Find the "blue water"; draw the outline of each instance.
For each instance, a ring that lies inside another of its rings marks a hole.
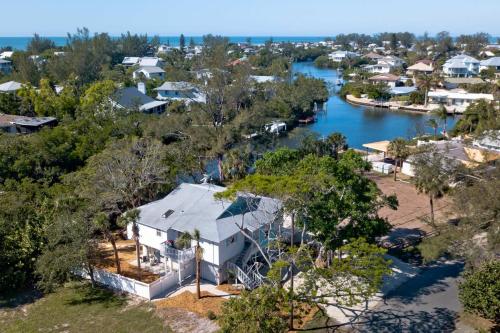
[[[271,38],[276,42],[317,42],[322,41],[327,37],[315,36],[314,37],[308,36],[301,37],[299,36],[256,36],[251,38],[251,44],[263,44]],[[9,46],[18,50],[25,50],[32,37],[0,37],[0,48]],[[160,41],[163,45],[168,43],[172,46],[179,46],[179,36],[161,36]],[[67,42],[67,37],[46,37],[53,41],[58,46],[65,46]],[[246,42],[248,37],[244,36],[230,36],[229,39],[231,43],[241,43]],[[203,36],[192,36],[196,44],[201,44],[203,40]],[[189,43],[191,36],[186,36],[186,43]]]
[[[362,144],[370,142],[385,140],[391,140],[397,137],[409,139],[414,137],[419,133],[433,133],[433,129],[426,126],[425,123],[431,116],[427,114],[423,114],[411,112],[397,111],[387,109],[355,106],[347,103],[332,91],[331,96],[327,103],[327,111],[318,113],[318,121],[313,124],[295,129],[289,136],[293,138],[295,134],[301,134],[304,130],[317,132],[322,136],[326,136],[334,132],[339,132],[346,136],[350,147],[355,148],[362,148]],[[302,73],[314,77],[323,79],[333,85],[336,81],[338,77],[336,70],[326,69],[317,69],[311,62],[293,63],[293,73]],[[459,117],[450,117],[447,121],[447,129],[451,129]]]

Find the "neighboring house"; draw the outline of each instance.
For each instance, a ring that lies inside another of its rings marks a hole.
[[[155,57],[125,57],[123,61],[122,60],[122,65],[128,67],[135,66],[137,65],[141,67],[164,67],[165,63],[164,62],[161,58]]]
[[[481,137],[473,141],[473,146],[489,150],[494,151],[499,154],[500,154],[500,130],[488,130],[490,131],[485,131]]]
[[[162,44],[158,47],[157,52],[159,54],[165,54],[170,52],[174,50],[174,47],[170,47],[172,46]]]
[[[116,107],[125,109],[134,110],[138,110],[147,113],[161,113],[165,111],[166,106],[167,102],[158,101],[150,97],[143,93],[135,87],[126,87],[128,88],[119,89],[114,95],[111,100]]]
[[[275,76],[271,76],[255,75],[250,75],[250,79],[258,83],[276,82],[279,81],[279,78]]]
[[[377,59],[377,64],[371,65],[366,65],[362,67],[367,71],[371,73],[376,73],[385,74],[390,73],[391,70],[399,68],[404,64],[403,60],[397,57],[393,56],[385,56]]]
[[[5,51],[1,53],[0,54],[0,59],[5,59],[9,58],[9,59],[13,57],[14,51]]]
[[[147,66],[145,67],[141,67],[134,71],[133,74],[133,78],[136,79],[141,79],[139,78],[144,77],[147,79],[156,79],[163,80],[165,77],[165,73],[166,73],[162,68],[154,66]]]
[[[240,227],[259,244],[264,247],[275,233],[282,220],[280,212],[281,205],[279,201],[270,198],[241,194],[234,200],[221,200],[214,197],[216,193],[222,192],[226,188],[209,184],[193,184],[183,183],[162,199],[149,203],[138,208],[140,213],[138,222],[139,234],[139,241],[141,245],[143,260],[150,258],[164,264],[167,270],[182,270],[188,274],[193,274],[195,262],[192,249],[182,249],[177,247],[176,241],[184,233],[193,233],[196,228],[200,233],[200,245],[203,250],[203,257],[201,263],[201,278],[205,280],[219,284],[227,280],[229,276],[228,269],[244,272],[244,268],[254,254],[258,253],[258,248],[240,232]],[[130,240],[133,236],[131,223],[127,227],[127,235]],[[192,240],[191,247],[195,246],[196,242]]]
[[[165,63],[163,59],[156,57],[141,57],[138,64],[141,67],[161,67],[161,68],[165,66]]]
[[[384,83],[393,88],[400,82],[400,77],[389,73],[390,74],[381,74],[373,76],[369,78],[369,81],[373,83]]]
[[[480,62],[480,66],[479,71],[490,69],[492,69],[496,71],[500,71],[500,57],[494,57],[487,59]]]
[[[164,82],[160,87],[153,89],[159,93],[156,98],[159,100],[165,100],[174,101],[176,100],[186,102],[184,103],[188,104],[192,102],[206,103],[206,98],[204,94],[200,92],[196,86],[188,82]]]
[[[491,94],[471,93],[464,92],[458,92],[442,90],[436,91],[430,91],[428,94],[429,99],[429,103],[434,104],[443,104],[447,106],[452,108],[452,111],[461,113],[472,103],[482,99],[488,101],[493,101],[495,97]]]
[[[470,146],[459,140],[453,140],[451,141],[432,141],[428,142],[420,141],[417,144],[418,147],[423,146],[432,146],[444,156],[449,163],[457,165],[462,165],[468,168],[473,168],[484,162],[496,160],[500,158],[500,151],[488,147]],[[403,162],[401,172],[409,176],[414,176],[414,162],[415,158],[413,154]]]
[[[479,60],[465,54],[461,54],[453,57],[447,60],[443,66],[443,72],[446,76],[453,77],[469,77],[476,76],[479,72],[479,68],[480,64]]]
[[[0,59],[0,72],[4,73],[5,74],[10,74],[12,70],[12,65],[11,61]]]
[[[134,66],[139,64],[140,58],[141,57],[125,57],[122,62],[122,65],[128,67]]]
[[[358,57],[360,55],[356,53],[349,51],[337,51],[333,52],[328,55],[329,59],[335,62],[341,62],[347,59],[354,58]]]
[[[53,126],[57,124],[57,119],[53,117],[29,117],[16,115],[0,114],[0,131],[15,134],[28,134],[37,131],[45,126]]]
[[[417,90],[417,88],[413,86],[408,87],[406,86],[401,86],[399,87],[391,87],[391,90],[390,88],[389,93],[393,96],[404,96],[409,95]]]
[[[484,82],[481,78],[477,77],[446,77],[448,78],[444,78],[444,87],[447,89],[454,89],[459,88],[460,85],[471,84],[477,84],[484,83]]]
[[[22,88],[23,85],[21,83],[13,81],[9,81],[0,85],[0,93],[13,93]]]
[[[366,53],[368,54],[363,55],[363,57],[369,59],[371,61],[378,61],[378,60],[383,58],[385,57],[377,53],[373,52]],[[375,45],[377,44],[372,44]]]
[[[434,68],[431,61],[418,61],[418,62],[411,66],[407,68],[407,75],[432,74],[434,70]]]

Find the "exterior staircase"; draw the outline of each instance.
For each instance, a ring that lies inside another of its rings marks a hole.
[[[263,281],[262,277],[245,264],[248,260],[250,255],[254,253],[255,249],[255,245],[250,242],[245,242],[244,248],[234,262],[227,262],[228,268],[234,272],[238,281],[244,285],[248,289],[254,289],[261,285]]]

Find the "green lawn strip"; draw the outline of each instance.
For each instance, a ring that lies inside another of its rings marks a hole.
[[[27,307],[26,315],[17,309],[15,317],[9,315],[2,332],[8,333],[14,332],[127,332],[155,333],[160,332],[170,333],[171,331],[163,325],[162,320],[156,317],[153,306],[148,304],[131,305],[127,307],[127,299],[108,290],[100,288],[93,288],[87,283],[74,283],[46,296]]]

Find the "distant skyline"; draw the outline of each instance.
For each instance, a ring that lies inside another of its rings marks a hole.
[[[0,26],[0,36],[5,37],[31,36],[35,33],[45,36],[65,36],[67,32],[74,33],[78,27],[87,27],[92,32],[106,32],[114,36],[127,31],[151,35],[174,36],[184,33],[185,35],[198,36],[210,33],[231,36],[328,36],[353,32],[371,34],[388,31],[408,31],[421,36],[425,31],[432,35],[440,31],[449,31],[453,36],[478,32],[485,32],[495,36],[500,36],[500,0],[422,0],[415,2],[404,0],[313,0],[309,1],[289,0],[258,0],[246,1],[224,0],[159,1],[145,0],[80,0],[65,1],[47,0],[26,0],[16,2],[11,0],[2,4],[2,12]]]

